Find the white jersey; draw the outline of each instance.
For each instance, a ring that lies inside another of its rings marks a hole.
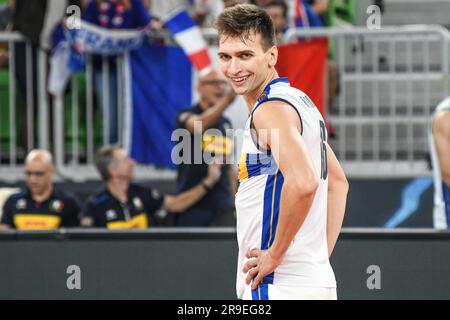
[[[450,228],[450,190],[448,186],[443,182],[441,173],[439,160],[437,155],[436,148],[433,136],[432,128],[430,128],[429,133],[429,141],[432,164],[433,168],[434,182],[434,199],[433,220],[433,224],[435,228],[440,229]],[[437,106],[433,115],[433,120],[437,113],[446,110],[450,110],[450,97],[448,97]]]
[[[239,250],[237,278],[237,292],[238,298],[243,298],[246,274],[242,272],[243,265],[248,261],[244,254],[250,249],[258,248],[264,250],[268,249],[273,243],[277,229],[281,192],[283,184],[283,176],[270,152],[261,151],[255,143],[251,134],[253,112],[258,108],[264,108],[264,102],[272,100],[283,101],[292,106],[298,113],[302,126],[302,136],[312,161],[317,176],[320,180],[318,189],[309,212],[303,224],[288,249],[282,262],[272,274],[264,278],[263,284],[287,286],[336,288],[335,277],[328,258],[327,235],[327,204],[328,186],[325,143],[326,139],[326,130],[322,116],[306,94],[299,90],[290,86],[286,78],[278,78],[271,82],[265,89],[263,94],[255,105],[247,121],[243,142],[242,154],[239,163],[239,175],[240,185],[236,195],[237,231]]]

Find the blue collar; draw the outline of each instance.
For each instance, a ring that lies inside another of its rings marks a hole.
[[[263,92],[260,97],[259,97],[257,102],[259,104],[267,100],[267,98],[270,92],[270,86],[277,83],[285,83],[289,84],[288,78],[286,77],[281,77],[273,80],[268,84],[266,86]]]

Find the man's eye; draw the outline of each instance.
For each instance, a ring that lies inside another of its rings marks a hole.
[[[230,57],[225,55],[221,55],[220,54],[219,59],[226,61],[227,61],[231,58]]]
[[[245,53],[241,55],[241,58],[244,59],[248,59],[252,56],[249,54]]]

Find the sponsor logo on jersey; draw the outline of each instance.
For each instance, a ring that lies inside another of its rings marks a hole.
[[[111,209],[107,211],[106,212],[106,216],[107,220],[112,220],[117,219],[117,212],[116,214],[115,210]]]
[[[133,199],[133,203],[136,209],[143,209],[143,204],[140,198],[138,197],[134,197]]]
[[[20,210],[23,209],[27,208],[26,207],[26,199],[19,199],[16,204],[16,208]]]

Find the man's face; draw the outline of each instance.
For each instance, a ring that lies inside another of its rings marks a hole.
[[[233,88],[237,94],[244,95],[251,93],[259,89],[262,84],[266,80],[271,69],[275,65],[276,59],[275,48],[273,47],[265,51],[261,43],[261,35],[253,32],[244,42],[239,38],[234,38],[223,36],[219,39],[219,51],[218,53],[221,71],[229,80]]]
[[[197,89],[201,97],[206,103],[209,106],[213,105],[214,103],[225,95],[225,89],[227,85],[226,79],[216,71],[212,71],[206,75],[199,78]]]
[[[283,14],[283,8],[280,6],[276,5],[272,5],[265,8],[266,11],[273,21],[275,29],[277,34],[282,33],[286,24],[286,19]]]
[[[33,195],[40,195],[44,193],[50,189],[52,185],[53,168],[51,164],[40,159],[32,159],[34,160],[27,161],[25,165],[26,185],[30,190]]]
[[[120,148],[113,151],[113,156],[114,160],[110,166],[110,171],[112,178],[116,178],[131,181],[134,179],[134,161],[130,158],[128,154],[125,150]]]

